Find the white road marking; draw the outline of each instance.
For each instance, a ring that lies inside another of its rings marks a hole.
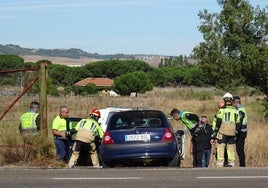
[[[101,178],[95,177],[86,177],[82,178],[79,177],[75,178],[53,178],[51,179],[58,180],[135,180],[144,179],[141,177],[99,177]]]
[[[213,177],[209,176],[211,177],[196,177],[199,179],[249,179],[247,178],[254,179],[264,179],[268,178],[268,176],[221,176]]]

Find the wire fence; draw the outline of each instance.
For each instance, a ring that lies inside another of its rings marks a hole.
[[[14,102],[18,96],[22,92],[24,88],[28,83],[29,79],[32,78],[35,72],[29,72],[17,72],[1,73],[0,76],[0,115],[2,118],[0,121],[0,144],[6,136],[19,136],[19,130],[20,116],[24,113],[29,110],[30,103],[34,100],[39,101],[39,94],[32,94],[30,89],[20,98],[14,103]]]

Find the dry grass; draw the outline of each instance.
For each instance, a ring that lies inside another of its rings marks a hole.
[[[40,134],[42,135],[30,136],[22,136],[18,138],[11,135],[6,135],[2,137],[2,141],[4,144],[1,149],[0,153],[1,157],[1,165],[7,165],[11,164],[16,165],[23,165],[41,167],[55,167],[66,166],[63,163],[55,160],[55,147],[53,142],[51,139],[47,139],[47,136],[43,136],[46,134]]]
[[[54,97],[48,97],[48,119],[49,127],[51,127],[51,123],[54,117],[58,114],[59,106],[64,105],[68,105],[70,109],[70,116],[75,117],[85,117],[92,108],[104,108],[112,106],[137,107],[147,107],[161,110],[168,115],[172,108],[176,108],[194,112],[199,115],[207,115],[211,122],[214,115],[217,111],[217,104],[220,99],[221,101],[222,93],[218,94],[214,89],[187,88],[182,89],[166,88],[155,88],[153,91],[142,94],[138,94],[138,98],[124,97],[102,97],[98,96],[94,97],[62,97],[58,98]],[[268,131],[268,124],[264,119],[262,112],[263,108],[257,100],[263,96],[250,96],[244,91],[238,92],[238,94],[242,95],[242,102],[248,112],[249,120],[248,124],[249,130],[248,136],[246,142],[246,162],[248,167],[268,167],[268,146],[266,143]],[[190,137],[188,133],[186,140],[186,158],[182,161],[183,167],[192,167],[192,158],[189,153]],[[182,126],[180,122],[171,121],[175,130],[180,128]],[[213,168],[215,160],[212,155],[211,165]],[[51,132],[49,129],[49,140],[52,140]]]

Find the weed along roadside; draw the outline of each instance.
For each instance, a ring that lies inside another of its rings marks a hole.
[[[31,141],[28,145],[23,146],[24,141],[20,137],[18,129],[19,123],[19,115],[23,113],[27,106],[18,106],[13,113],[14,117],[12,122],[12,126],[3,124],[3,122],[0,122],[0,135],[1,141],[0,160],[0,165],[26,165],[40,167],[63,167],[64,165],[55,159],[55,147],[53,143],[53,139],[51,133],[51,126],[53,118],[57,115],[59,106],[64,105],[68,105],[71,117],[85,117],[88,111],[93,108],[122,107],[138,107],[158,109],[168,115],[171,109],[175,108],[180,109],[186,109],[200,115],[206,115],[211,123],[215,113],[217,112],[217,105],[222,97],[222,92],[207,88],[203,89],[199,88],[154,88],[152,91],[141,94],[134,98],[128,96],[124,97],[101,97],[97,96],[85,97],[48,97],[48,137],[39,137]],[[244,106],[247,110],[248,116],[248,134],[245,145],[246,163],[248,167],[268,167],[268,146],[266,142],[268,135],[268,122],[264,119],[262,103],[257,99],[262,99],[262,96],[256,95],[249,96],[250,91],[240,89],[236,93],[240,95]],[[187,133],[185,143],[185,158],[181,161],[182,167],[192,167],[192,157],[189,153],[190,143],[190,135]],[[174,129],[181,129],[182,123],[175,121],[170,121]],[[0,99],[1,104],[8,104],[8,97],[2,96]],[[211,156],[210,168],[214,168],[215,157]]]

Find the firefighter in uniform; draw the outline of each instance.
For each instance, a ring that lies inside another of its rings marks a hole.
[[[192,136],[199,122],[199,118],[198,115],[195,114],[191,112],[185,111],[179,111],[179,110],[175,108],[170,112],[170,116],[172,116],[172,118],[178,121],[179,120],[181,120],[184,125],[186,126],[189,131],[190,131],[190,132]]]
[[[232,105],[233,96],[229,93],[225,93],[223,97],[223,99],[225,103],[225,108],[220,108],[217,114],[216,123],[214,131],[211,142],[214,142],[214,140],[217,140],[217,160],[216,164],[219,168],[224,166],[224,156],[225,148],[226,146],[228,161],[228,166],[232,167],[235,165],[236,145],[235,146],[236,140],[236,136],[240,127],[240,119],[238,110],[234,107]]]
[[[233,106],[239,111],[241,127],[240,128],[238,131],[237,137],[236,140],[236,149],[239,159],[239,166],[241,167],[245,167],[245,151],[244,153],[245,140],[247,136],[247,113],[245,109],[241,104],[241,100],[239,96],[233,96]]]
[[[22,135],[26,136],[26,137],[30,135],[38,135],[38,131],[40,130],[40,116],[38,112],[39,110],[39,102],[34,101],[30,103],[30,107],[29,111],[23,114],[20,118],[20,123],[19,130],[21,134]]]
[[[217,158],[217,144],[215,142],[211,142],[213,148],[212,149],[213,155],[215,155],[216,160]],[[216,124],[217,118],[217,112],[213,117],[212,126],[212,130],[215,131]],[[222,99],[219,103],[218,101],[218,110],[222,108],[225,108],[225,103]]]
[[[80,120],[72,132],[72,133],[76,131],[77,131],[76,135],[76,139],[73,148],[73,152],[69,162],[69,167],[72,167],[71,168],[75,166],[79,157],[79,155],[80,151],[84,150],[88,150],[89,151],[93,167],[95,168],[99,168],[100,167],[98,157],[97,150],[95,142],[95,138],[97,137],[102,138],[104,133],[101,127],[98,122],[98,120],[101,116],[100,111],[96,109],[93,109],[90,113],[88,117],[88,118]]]

